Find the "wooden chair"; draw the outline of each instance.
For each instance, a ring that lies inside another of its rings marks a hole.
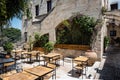
[[[62,60],[63,61],[63,65],[64,67],[64,59],[65,57],[63,52],[61,53],[60,54],[60,60]]]
[[[55,49],[51,52],[60,54],[60,60],[62,60],[63,61],[63,65],[64,67],[64,62],[65,55],[63,51],[60,50],[62,49],[57,48]]]
[[[53,72],[48,74],[45,76],[44,75],[44,80],[50,80],[48,79],[52,77],[53,80],[54,76],[56,80],[56,65],[49,63],[47,63],[47,67],[55,70]]]
[[[15,62],[8,62],[10,63],[5,63],[3,64],[4,70],[3,69],[4,72],[11,71],[14,67]]]
[[[26,49],[25,51],[24,49],[21,53],[21,61],[23,62],[27,62],[24,60],[28,58],[28,57]]]
[[[32,59],[34,59],[34,61],[38,61],[38,55],[41,53],[38,51],[32,51],[31,54]]]
[[[46,64],[49,60],[48,59],[43,57],[44,54],[45,56],[44,52],[39,51],[38,58],[39,60],[39,65],[40,63],[40,62],[44,62],[44,65],[46,65]]]
[[[74,68],[75,69],[79,71],[78,73],[80,77],[80,74],[83,78],[83,70],[85,67],[85,66],[81,64],[77,64]]]
[[[0,74],[4,73],[3,72],[3,65],[1,63],[0,68]]]
[[[83,64],[83,62],[80,62],[80,61],[75,61],[73,60],[73,62],[72,62],[72,68],[73,70],[72,70],[72,76],[74,72],[74,70],[78,70],[79,72],[77,72],[79,74],[79,76],[82,75],[83,78],[83,71],[86,66]],[[86,71],[85,71],[85,74],[86,74]],[[85,69],[86,70],[86,69]]]
[[[55,57],[49,62],[55,64],[59,64],[60,66],[60,59],[61,61],[60,55]]]

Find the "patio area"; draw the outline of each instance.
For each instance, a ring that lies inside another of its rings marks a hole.
[[[97,68],[98,68],[100,64],[101,63],[96,61],[93,66],[87,67],[86,70],[86,76],[85,73],[85,69],[83,69],[83,75],[78,74],[76,70],[74,70],[73,76],[72,73],[72,59],[70,58],[65,58],[64,61],[64,66],[63,64],[63,60],[60,60],[60,64],[56,69],[56,80],[80,80],[85,79],[83,80],[87,79],[85,80],[90,79],[94,79],[96,75]],[[22,60],[20,59],[21,60],[17,60],[16,64],[16,68],[14,69],[19,69],[19,70],[23,69],[24,70],[28,69],[33,68],[39,65],[43,65],[45,63],[43,62],[42,62],[38,63],[40,62],[35,62],[30,64],[26,63],[23,62],[23,58]],[[12,74],[12,71],[8,72],[6,73],[8,74]],[[52,77],[47,80],[53,80]],[[25,58],[24,61],[26,60]],[[15,73],[15,70],[14,71]]]

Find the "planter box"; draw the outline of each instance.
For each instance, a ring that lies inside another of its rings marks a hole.
[[[34,47],[33,50],[42,51],[40,52],[45,52],[45,49],[40,47]]]
[[[83,51],[90,50],[91,49],[89,45],[78,45],[66,44],[57,44],[56,43],[55,48],[67,49],[76,50],[85,50]]]

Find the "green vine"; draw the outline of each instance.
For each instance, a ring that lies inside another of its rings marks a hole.
[[[79,15],[81,16],[77,15],[79,16],[74,17],[69,20],[65,20],[62,22],[62,26],[59,30],[59,27],[56,32],[57,32],[57,43],[62,44],[82,44],[86,45],[91,43],[91,37],[93,33],[94,28],[96,24],[96,22],[93,18],[83,15]]]
[[[103,14],[108,10],[104,7],[103,6],[101,10],[102,14]]]

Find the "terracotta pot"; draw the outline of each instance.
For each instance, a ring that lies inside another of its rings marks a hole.
[[[92,66],[95,62],[97,60],[97,56],[96,52],[90,50],[86,52],[85,51],[85,56],[89,57],[88,64],[88,66]]]
[[[93,59],[97,60],[97,56],[96,52],[90,50],[86,52],[85,51],[85,56],[90,57],[88,58]]]
[[[10,58],[10,55],[6,55],[5,58],[8,58],[6,59]]]

